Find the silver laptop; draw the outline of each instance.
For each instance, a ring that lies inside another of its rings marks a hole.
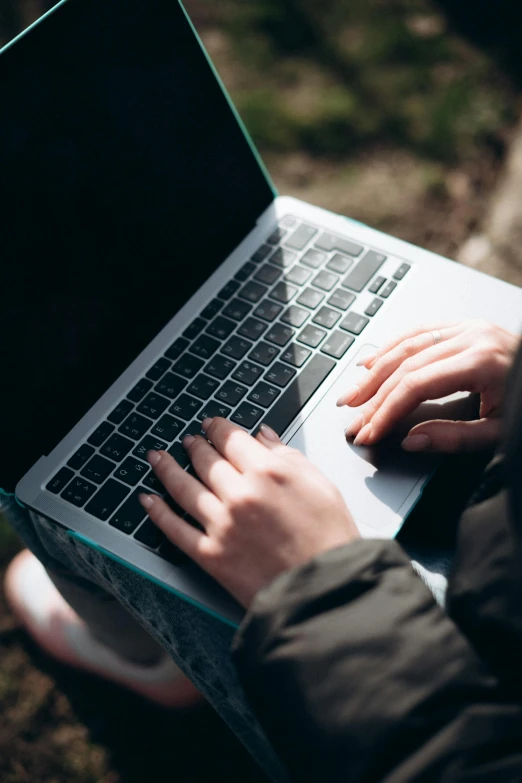
[[[142,491],[164,493],[144,458],[148,448],[165,449],[187,470],[191,469],[181,443],[184,434],[198,432],[205,416],[224,416],[253,433],[265,421],[338,484],[363,536],[393,537],[419,498],[439,458],[403,453],[393,436],[373,449],[348,444],[343,433],[357,409],[336,408],[336,398],[366,370],[357,366],[358,358],[420,322],[484,317],[516,332],[520,328],[522,290],[308,204],[278,195],[181,5],[171,0],[66,0],[3,50],[0,59],[0,173],[2,298],[0,333],[2,463],[0,485],[34,511],[67,528],[71,534],[229,622],[236,623],[243,613],[230,597],[165,539],[145,514],[136,497]],[[440,416],[453,404],[460,416],[468,398],[465,393],[433,403],[423,415]]]

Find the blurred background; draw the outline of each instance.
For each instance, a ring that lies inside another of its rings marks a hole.
[[[522,286],[522,59],[522,5],[510,0],[203,0],[186,0],[186,5],[280,192],[310,201]],[[178,717],[152,708],[115,689],[53,665],[29,643],[1,602],[0,607],[0,780],[4,783],[136,783],[174,779],[179,783],[208,780],[257,781],[265,780],[221,721],[205,705]],[[0,47],[55,3],[42,0],[0,0]],[[20,545],[0,516],[0,564],[3,570]]]

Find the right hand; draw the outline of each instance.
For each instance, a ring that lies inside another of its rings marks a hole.
[[[501,419],[506,380],[521,338],[498,326],[481,319],[456,323],[422,325],[395,339],[363,362],[369,373],[358,385],[360,389],[356,396],[342,395],[337,405],[358,406],[368,402],[361,415],[354,420],[346,431],[347,436],[356,435],[355,445],[373,445],[393,428],[399,420],[417,408],[422,402],[441,398],[459,391],[468,391],[480,394],[480,419],[473,421],[435,420],[419,423],[409,431],[407,439],[403,443],[404,449],[443,452],[475,451],[494,446],[501,437]],[[434,344],[433,331],[440,333],[441,340]],[[428,438],[409,440],[413,436],[422,435]]]

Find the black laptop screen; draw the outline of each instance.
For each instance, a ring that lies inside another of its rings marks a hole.
[[[238,244],[274,196],[182,11],[176,0],[69,0],[0,55],[0,258],[1,280],[0,323],[0,485],[10,489],[38,457],[49,452]]]

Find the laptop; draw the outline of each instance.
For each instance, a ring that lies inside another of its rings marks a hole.
[[[362,356],[421,322],[485,318],[515,332],[520,329],[522,290],[337,215],[289,197],[279,196],[180,2],[163,0],[65,0],[2,50],[0,58],[0,174],[2,303],[0,308],[1,434],[0,485],[31,510],[66,528],[74,536],[231,624],[239,622],[243,612],[233,599],[165,539],[136,500],[140,491],[165,493],[144,459],[148,449],[166,449],[187,471],[191,469],[180,441],[186,433],[199,433],[204,416],[224,416],[253,434],[264,421],[323,470],[338,485],[364,537],[395,537],[440,461],[438,457],[403,453],[393,436],[372,449],[347,443],[343,432],[358,409],[336,408],[335,399],[366,370],[356,364]],[[428,417],[443,415],[448,405],[467,406],[467,393],[429,403]]]

